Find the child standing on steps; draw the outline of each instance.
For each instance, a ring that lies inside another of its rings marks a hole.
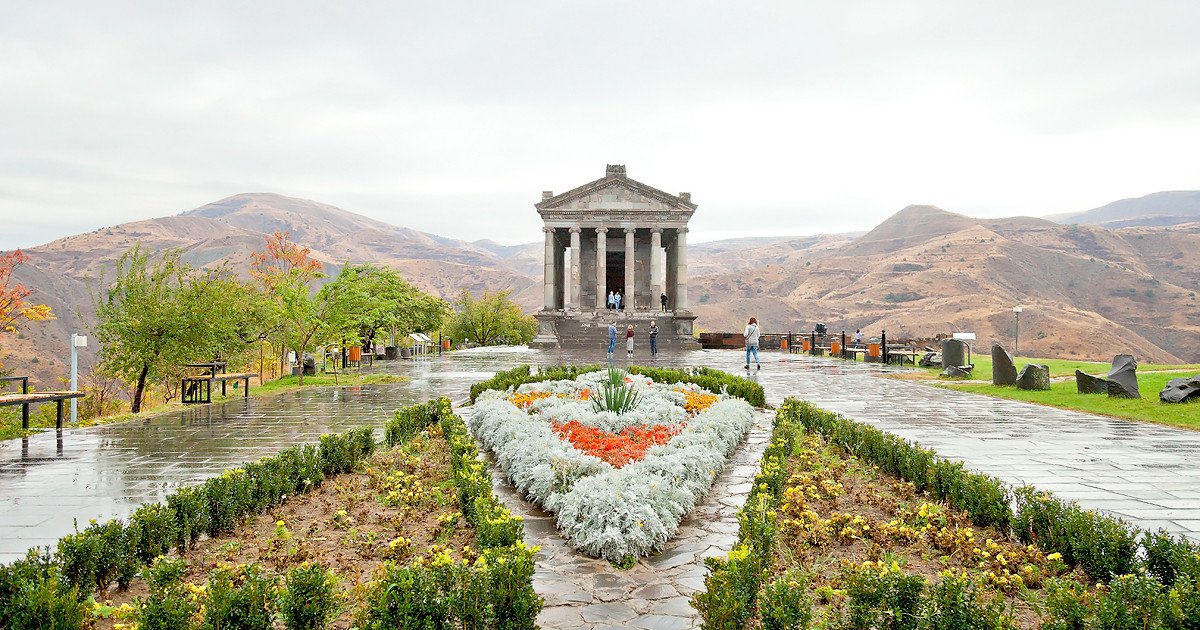
[[[633,355],[634,341],[634,328],[632,324],[627,326],[626,337],[627,358],[632,359]]]

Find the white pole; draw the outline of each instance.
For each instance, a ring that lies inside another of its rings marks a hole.
[[[78,355],[77,340],[77,335],[72,333],[70,342],[71,352],[70,375],[70,389],[77,392],[78,386],[77,380],[78,363],[77,359]],[[77,424],[77,399],[73,398],[70,401],[70,420],[72,424]]]

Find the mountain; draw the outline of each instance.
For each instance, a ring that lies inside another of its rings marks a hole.
[[[833,331],[862,329],[871,336],[887,329],[890,338],[928,338],[953,332],[976,332],[976,351],[985,352],[994,340],[1012,348],[1013,305],[1023,304],[1021,346],[1023,354],[1100,359],[1128,351],[1144,361],[1171,362],[1200,360],[1200,278],[1193,272],[1200,264],[1200,223],[1115,229],[1078,225],[1062,225],[1036,218],[974,219],[928,206],[906,207],[868,233],[839,246],[807,252],[807,259],[693,278],[689,292],[702,329],[738,330],[749,315],[757,316],[769,332],[808,332],[816,322],[825,322]]]
[[[238,274],[248,272],[251,252],[262,249],[265,236],[275,231],[288,231],[295,242],[312,249],[312,255],[326,266],[324,272],[333,278],[347,262],[368,262],[396,267],[418,287],[450,299],[461,290],[508,289],[529,309],[541,305],[541,279],[532,277],[528,263],[515,254],[503,257],[480,245],[395,226],[317,202],[261,192],[236,195],[177,215],[128,223],[65,238],[25,250],[31,260],[14,274],[16,280],[36,289],[33,298],[51,305],[58,319],[26,327],[18,338],[5,339],[5,366],[32,373],[43,388],[66,373],[67,341],[71,332],[86,333],[93,319],[92,297],[113,273],[115,261],[127,250],[138,244],[152,251],[179,249],[184,260],[197,267],[214,267],[228,262]],[[91,354],[84,357],[84,365],[90,365]]]
[[[1165,226],[1200,221],[1200,191],[1167,191],[1155,193],[1138,198],[1122,199],[1085,212],[1050,216],[1046,218],[1065,224],[1096,225],[1112,228],[1148,226]]]
[[[994,340],[1011,348],[1014,305],[1022,304],[1021,347],[1023,354],[1101,359],[1125,352],[1156,362],[1200,361],[1200,275],[1200,221],[1161,226],[1112,227],[1113,214],[1106,225],[1066,225],[1039,218],[976,219],[932,206],[908,206],[866,233],[791,237],[736,238],[689,245],[690,299],[701,330],[740,330],[748,316],[757,316],[769,332],[806,332],[818,321],[836,331],[862,328],[870,336],[887,329],[889,337],[926,339],[953,332],[976,332],[976,351],[986,352]],[[58,320],[28,326],[19,338],[6,338],[7,366],[32,373],[43,387],[64,375],[69,332],[86,332],[92,319],[92,297],[121,254],[136,243],[153,250],[178,248],[186,261],[203,268],[228,263],[243,274],[248,268],[250,252],[260,249],[267,233],[287,230],[335,275],[347,261],[393,265],[418,286],[450,299],[460,290],[510,289],[519,305],[531,312],[542,305],[543,242],[507,246],[486,240],[467,242],[394,226],[325,204],[273,194],[239,194],[174,216],[127,223],[65,238],[26,250],[32,260],[15,274],[57,312]],[[1173,213],[1186,211],[1188,193],[1159,193],[1174,200]]]

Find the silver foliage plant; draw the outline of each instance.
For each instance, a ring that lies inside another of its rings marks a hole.
[[[753,423],[754,408],[741,399],[725,397],[687,422],[686,427],[668,443],[651,448],[644,459],[618,469],[595,457],[580,452],[553,432],[550,418],[563,423],[566,415],[591,426],[622,425],[604,412],[594,412],[575,398],[579,390],[599,384],[606,374],[599,372],[582,375],[575,381],[559,381],[521,386],[519,392],[544,391],[567,394],[569,398],[545,398],[534,403],[532,415],[505,400],[509,392],[487,392],[479,398],[468,422],[472,431],[493,453],[509,481],[529,499],[556,514],[558,527],[574,548],[589,555],[615,562],[656,552],[674,535],[682,518],[701,500]],[[640,404],[629,413],[638,414],[640,424],[677,424],[685,418],[682,396],[671,385],[651,384],[644,377],[635,384],[643,395]],[[656,417],[639,412],[654,410]]]

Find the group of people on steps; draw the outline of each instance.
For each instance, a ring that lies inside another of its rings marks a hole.
[[[606,308],[610,310],[623,310],[624,299],[620,291],[609,291],[606,300]],[[660,293],[660,307],[662,312],[666,312],[668,304],[668,296],[664,293]]]
[[[750,317],[744,331],[746,360],[743,369],[750,370],[752,355],[754,360],[755,369],[761,369],[761,363],[759,357],[758,350],[760,339],[760,329],[756,317]],[[618,336],[617,320],[613,320],[608,327],[608,340],[607,353],[608,359],[612,360],[615,352]],[[657,340],[659,330],[655,321],[651,321],[647,331],[652,358],[658,355]],[[633,358],[635,329],[632,324],[628,324],[625,331],[627,358]]]

